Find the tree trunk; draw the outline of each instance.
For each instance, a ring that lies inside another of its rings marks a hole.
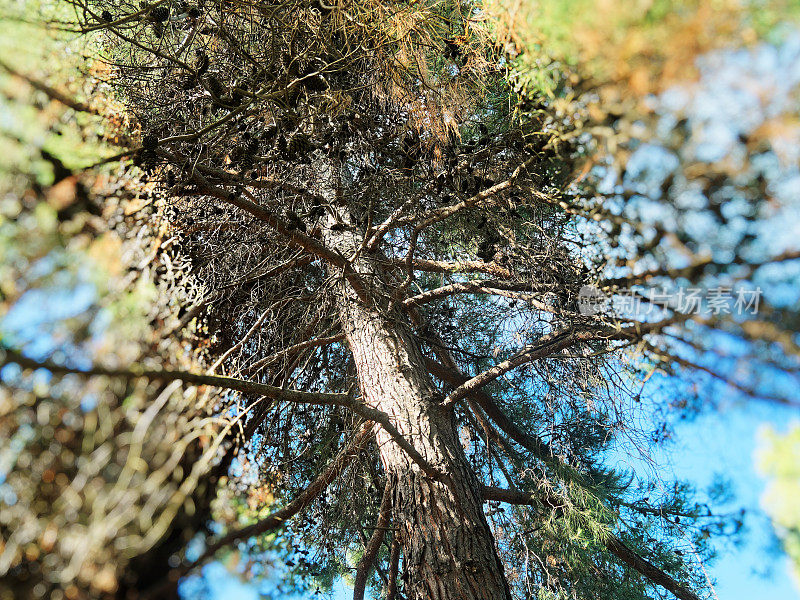
[[[467,462],[455,429],[453,413],[440,408],[441,396],[432,384],[421,352],[404,317],[397,308],[390,308],[391,288],[375,257],[361,255],[353,265],[366,287],[360,299],[346,278],[340,285],[339,312],[345,335],[355,361],[362,397],[367,404],[388,414],[399,431],[432,467],[449,475],[448,484],[432,480],[382,429],[376,437],[383,466],[393,490],[392,505],[393,526],[402,548],[404,590],[411,600],[509,600],[510,593],[488,524],[483,513],[479,482]],[[363,239],[353,226],[345,210],[337,215],[348,227],[325,228],[325,241],[345,257],[352,257]]]

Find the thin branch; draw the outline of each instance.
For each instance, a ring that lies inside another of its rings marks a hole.
[[[549,445],[544,440],[532,433],[527,433],[523,431],[501,410],[490,396],[482,390],[477,389],[470,392],[469,397],[475,401],[491,420],[495,422],[509,437],[531,452],[538,458],[546,462],[552,460],[553,452]],[[431,374],[454,387],[458,388],[470,379],[454,368],[449,368],[429,358],[425,364]]]
[[[359,453],[363,445],[373,435],[374,423],[366,422],[352,440],[312,483],[289,504],[284,508],[274,512],[255,523],[230,532],[209,545],[204,553],[194,566],[213,556],[216,551],[239,540],[251,538],[282,526],[289,519],[304,509],[330,485],[343,470]]]
[[[320,241],[298,230],[258,203],[253,195],[246,189],[241,191],[249,198],[244,198],[239,195],[213,185],[195,169],[192,174],[192,179],[201,186],[202,192],[219,199],[249,213],[264,222],[282,236],[286,238],[291,245],[305,250],[321,258],[334,266],[341,268],[345,277],[362,300],[366,298],[365,288],[359,277],[348,260],[340,254],[330,249]],[[158,149],[159,154],[173,161],[177,160],[176,156],[166,150]]]
[[[646,348],[658,358],[664,362],[674,362],[685,368],[703,372],[754,399],[795,407],[800,406],[798,402],[785,397],[775,395],[771,395],[760,392],[756,389],[740,383],[727,376],[717,372],[709,367],[702,365],[668,352],[658,349],[650,343],[646,343]]]
[[[627,546],[617,536],[611,536],[606,542],[606,546],[616,557],[654,583],[664,588],[681,600],[700,600],[699,596],[686,586],[677,581],[668,574],[635,552]]]
[[[354,400],[349,394],[308,392],[280,388],[264,384],[224,376],[210,375],[180,371],[145,369],[137,365],[133,365],[125,369],[111,369],[100,367],[81,369],[66,367],[49,360],[37,361],[7,348],[2,348],[3,357],[0,364],[14,363],[28,369],[45,369],[55,374],[71,374],[85,376],[104,376],[123,379],[128,381],[143,378],[155,381],[180,381],[191,384],[212,386],[241,392],[266,396],[276,400],[317,405],[333,405],[350,406],[354,404]]]
[[[581,341],[600,340],[641,340],[645,335],[659,331],[665,327],[692,319],[692,315],[680,314],[661,321],[650,323],[630,321],[628,326],[607,327],[577,330],[570,328],[544,335],[534,344],[523,349],[512,357],[477,375],[464,383],[448,395],[442,403],[442,407],[449,407],[469,394],[473,390],[480,388],[497,379],[506,373],[524,364],[552,355]]]
[[[495,380],[507,372],[522,365],[538,359],[549,356],[572,345],[582,339],[591,339],[596,335],[593,331],[587,330],[580,332],[571,329],[556,332],[542,336],[535,344],[521,351],[514,356],[497,364],[493,367],[468,380],[451,392],[443,402],[444,407],[452,406],[456,402],[462,399],[472,392]]]
[[[432,225],[450,217],[464,209],[475,206],[480,206],[488,199],[510,188],[518,178],[526,172],[528,167],[533,164],[538,160],[538,156],[529,159],[518,166],[507,180],[492,186],[462,201],[452,205],[434,209],[420,219],[419,224],[415,226],[415,231],[420,231]]]
[[[487,263],[479,261],[466,261],[452,262],[421,259],[412,259],[411,264],[414,270],[444,273],[466,273],[477,272],[486,273],[494,276],[512,279],[512,273],[506,268],[494,263]],[[406,258],[391,258],[389,261],[391,266],[402,268],[407,268],[407,263]]]
[[[262,358],[252,365],[247,368],[247,373],[251,373],[265,366],[273,363],[285,357],[306,349],[313,347],[319,347],[335,343],[344,339],[345,335],[340,333],[332,336],[325,337],[308,340],[301,342],[270,355]]]
[[[400,548],[400,544],[396,534],[392,539],[390,550],[389,569],[389,576],[387,586],[386,600],[395,600],[397,593],[397,580],[399,568]]]
[[[208,374],[213,374],[216,369],[230,356],[235,352],[244,346],[244,345],[258,330],[269,315],[278,304],[287,301],[285,300],[280,300],[266,308],[252,326],[238,342],[232,346],[216,360],[208,370]]]
[[[241,279],[236,280],[218,287],[217,290],[223,290],[235,287],[240,287],[261,279],[267,279],[272,278],[294,267],[302,267],[316,260],[313,256],[306,255],[297,255],[292,258],[280,264],[265,271],[249,275]],[[299,254],[303,251],[301,249],[298,253]]]
[[[19,71],[0,58],[0,67],[12,75],[22,79],[35,89],[45,94],[51,99],[56,101],[78,112],[83,112],[95,115],[102,116],[98,111],[86,104],[78,101],[68,96],[64,93],[30,76]]]
[[[365,422],[349,443],[313,482],[285,507],[250,525],[235,530],[210,543],[202,555],[193,563],[184,565],[172,571],[164,583],[149,590],[144,594],[144,598],[158,598],[163,589],[189,572],[212,558],[217,551],[240,540],[250,538],[281,527],[290,519],[305,509],[335,480],[360,452],[364,444],[373,434],[373,423]]]
[[[553,286],[536,286],[526,283],[520,283],[514,284],[489,279],[449,284],[430,290],[408,298],[403,301],[405,306],[414,305],[419,306],[448,296],[465,293],[476,294],[498,295],[518,299],[527,300],[536,299],[535,295],[526,292],[536,292],[537,288],[544,291],[550,291],[554,290]]]
[[[363,245],[370,252],[374,251],[383,238],[399,221],[408,210],[422,198],[425,194],[429,192],[433,184],[428,184],[420,193],[416,194],[408,199],[389,216],[386,220],[376,227],[369,237],[370,231],[367,232],[368,238]]]
[[[370,539],[365,548],[364,554],[358,566],[354,583],[354,587],[353,600],[363,600],[366,586],[367,580],[372,569],[390,520],[390,516],[392,505],[392,485],[390,480],[387,480],[384,490],[380,507],[380,511],[373,534]]]

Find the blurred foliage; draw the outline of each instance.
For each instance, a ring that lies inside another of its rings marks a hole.
[[[53,184],[56,166],[49,157],[54,157],[67,169],[76,169],[90,165],[113,152],[114,125],[96,115],[67,109],[43,93],[33,90],[28,82],[0,67],[0,150],[4,159],[0,163],[0,175],[7,181],[14,177],[35,175],[41,185]],[[39,83],[52,85],[77,103],[85,103],[98,112],[110,112],[112,102],[109,95],[101,93],[102,65],[88,60],[86,41],[54,28],[48,28],[43,24],[70,14],[65,3],[34,0],[0,0],[0,58],[17,72],[35,77]]]
[[[42,25],[67,11],[62,3],[1,1],[0,6],[0,56],[17,75],[0,66],[0,194],[0,309],[5,316],[2,328],[10,343],[30,343],[38,335],[48,337],[45,330],[15,340],[27,326],[15,317],[33,298],[72,293],[83,288],[89,305],[77,308],[96,327],[73,340],[85,343],[96,332],[90,354],[101,354],[115,347],[123,361],[133,353],[124,349],[125,342],[137,344],[145,339],[147,315],[155,291],[145,278],[126,281],[124,264],[130,251],[113,228],[121,199],[139,194],[139,182],[123,177],[124,169],[117,162],[98,168],[89,168],[118,151],[119,131],[130,126],[120,105],[111,99],[103,82],[103,66],[86,60],[84,41]],[[88,110],[77,110],[63,104],[34,86],[44,85]],[[44,315],[44,323],[54,328],[60,316],[53,314],[51,319]],[[52,348],[70,340],[57,336],[47,344]]]
[[[739,48],[754,45],[758,40],[779,41],[791,23],[800,16],[800,3],[795,0],[624,0],[562,0],[555,2],[532,0],[496,0],[486,5],[500,22],[500,30],[512,39],[523,53],[517,62],[520,77],[529,89],[536,89],[552,96],[561,90],[560,84],[565,75],[564,64],[579,69],[582,77],[590,77],[595,83],[619,86],[625,93],[640,97],[661,91],[672,84],[690,79],[697,75],[695,58],[718,48]],[[554,64],[547,70],[549,77],[543,76],[543,67],[550,60]]]
[[[111,99],[103,82],[104,65],[86,60],[84,41],[42,27],[42,22],[65,14],[61,3],[4,2],[0,6],[0,57],[10,69],[0,68],[0,342],[25,349],[31,356],[53,356],[79,368],[98,361],[110,366],[146,359],[154,342],[153,323],[160,321],[155,285],[147,272],[132,271],[128,266],[145,258],[118,225],[128,211],[147,204],[148,191],[137,178],[129,178],[117,160],[102,166],[106,156],[115,154],[131,126],[120,105]],[[0,372],[0,598],[74,598],[86,593],[107,597],[133,584],[125,567],[163,544],[174,524],[188,518],[194,507],[185,500],[195,489],[197,476],[217,458],[212,440],[219,424],[198,403],[198,389],[144,382],[127,384],[100,378],[55,377],[43,371],[29,372],[7,364]],[[171,353],[176,364],[192,358],[173,345]],[[66,107],[42,87],[73,101],[77,108]]]
[[[762,474],[768,481],[766,489],[762,497],[762,505],[771,517],[778,535],[782,539],[785,549],[793,564],[796,577],[800,578],[800,497],[800,424],[794,422],[785,433],[778,433],[772,428],[763,429],[761,437],[761,446],[757,452],[757,464]]]
[[[707,363],[715,374],[735,371],[753,383],[744,387],[773,398],[792,391],[792,360],[785,371],[762,367],[780,348],[796,358],[800,353],[795,336],[799,304],[791,289],[796,289],[797,263],[790,260],[762,268],[744,266],[769,255],[793,256],[796,249],[797,179],[800,174],[800,79],[797,72],[799,3],[795,2],[688,1],[684,2],[530,2],[504,4],[497,17],[520,52],[512,75],[519,91],[545,94],[553,111],[573,126],[549,143],[575,144],[585,159],[574,162],[571,207],[575,215],[586,215],[583,252],[604,263],[609,272],[631,278],[655,268],[681,268],[700,257],[715,261],[720,270],[702,279],[702,286],[749,285],[764,290],[763,318],[742,325],[738,334],[751,342],[763,334],[776,343],[749,350],[711,332],[677,347],[664,339],[658,357],[632,350],[629,363],[651,387],[676,398],[672,409],[700,410],[732,395],[703,374],[682,367]],[[644,293],[660,284],[674,290],[684,283],[655,278],[637,290]],[[722,273],[737,262],[741,265],[736,273]],[[789,327],[785,334],[777,334],[776,323]],[[661,371],[681,376],[661,380]],[[660,356],[670,364],[649,363]]]

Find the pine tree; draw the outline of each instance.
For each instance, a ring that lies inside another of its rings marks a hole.
[[[355,597],[373,580],[390,599],[645,598],[666,591],[683,600],[699,598],[706,581],[694,555],[707,555],[707,534],[716,524],[679,484],[655,499],[652,482],[607,468],[603,454],[628,427],[624,407],[637,398],[625,383],[632,371],[692,365],[666,351],[661,336],[697,319],[657,302],[664,318],[586,310],[586,287],[603,294],[660,278],[697,280],[728,267],[696,254],[681,270],[655,265],[643,273],[609,276],[605,244],[634,241],[637,262],[657,257],[638,224],[573,191],[571,174],[580,151],[576,120],[560,117],[546,99],[512,89],[510,40],[500,39],[478,3],[288,2],[269,4],[252,1],[132,4],[93,0],[77,3],[83,32],[97,32],[102,55],[113,68],[113,86],[142,129],[134,159],[163,192],[160,211],[172,237],[167,256],[183,261],[187,270],[170,285],[203,291],[186,315],[203,320],[202,353],[208,375],[145,368],[92,370],[86,374],[128,379],[176,380],[233,391],[217,398],[216,415],[238,405],[248,412],[239,431],[231,431],[223,457],[205,476],[223,477],[235,456],[252,456],[260,480],[272,486],[282,508],[250,525],[207,539],[207,549],[196,565],[166,563],[208,515],[180,521],[132,566],[138,577],[120,591],[130,597],[170,597],[180,575],[237,542],[287,527],[329,570],[346,561],[347,549],[359,552]],[[721,318],[705,325],[769,341],[778,334]],[[28,367],[70,371],[52,362],[38,363],[9,351],[6,358]],[[586,230],[585,223],[603,223],[608,231]]]

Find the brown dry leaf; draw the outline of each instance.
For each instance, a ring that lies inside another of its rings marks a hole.
[[[78,182],[77,177],[73,175],[65,178],[48,189],[47,194],[47,200],[49,205],[57,211],[63,210],[75,202]]]
[[[93,241],[88,249],[88,255],[95,263],[99,265],[112,276],[117,276],[121,274],[123,270],[122,263],[120,259],[122,244],[119,237],[109,233],[104,233]]]
[[[94,577],[91,582],[91,586],[96,590],[103,593],[113,593],[117,588],[118,584],[116,574],[110,565],[105,565]]]

